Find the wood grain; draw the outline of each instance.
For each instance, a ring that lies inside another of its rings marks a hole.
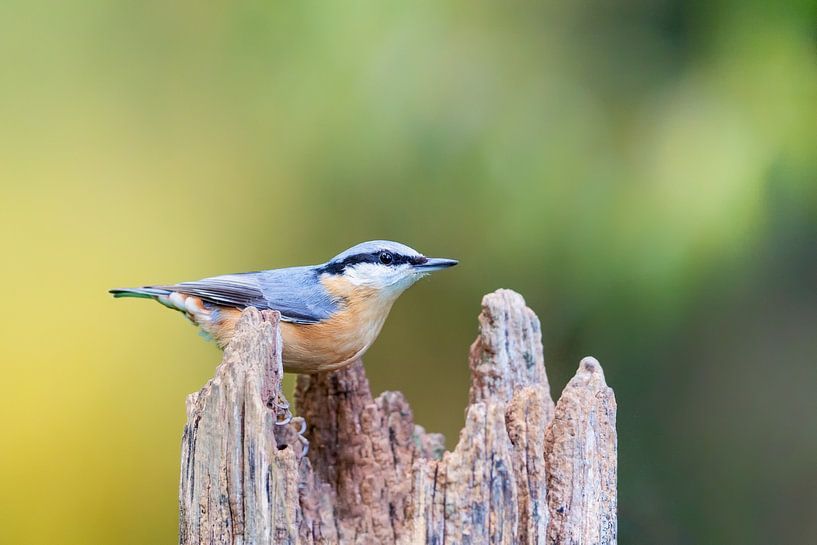
[[[188,397],[188,420],[183,437],[180,494],[180,544],[519,544],[616,544],[616,460],[615,399],[596,360],[585,358],[554,408],[544,366],[539,321],[517,293],[502,289],[484,297],[478,336],[470,351],[471,384],[465,426],[453,451],[445,451],[443,438],[416,425],[406,399],[397,391],[372,397],[361,361],[334,373],[299,376],[295,394],[297,411],[308,423],[309,453],[303,458],[294,425],[275,425],[280,416],[281,342],[278,313],[245,309],[214,378],[199,392]]]

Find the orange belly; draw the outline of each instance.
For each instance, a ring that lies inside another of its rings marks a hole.
[[[341,317],[316,324],[303,325],[281,322],[281,329],[283,344],[283,364],[285,371],[306,374],[336,370],[345,366],[364,354],[378,336],[384,320],[373,320],[365,324],[351,324]]]
[[[280,327],[283,343],[283,366],[285,371],[304,374],[311,374],[339,369],[349,364],[364,353],[375,341],[391,308],[393,300],[383,300],[375,291],[365,291],[358,288],[354,293],[343,297],[343,307],[329,319],[315,324],[301,324],[281,322]],[[219,308],[215,318],[208,323],[200,322],[201,327],[224,348],[231,339],[241,311],[233,308]]]

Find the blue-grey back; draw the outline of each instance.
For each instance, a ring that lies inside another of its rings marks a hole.
[[[245,273],[233,274],[207,278],[193,282],[186,282],[170,286],[160,286],[170,290],[197,296],[207,303],[238,308],[254,306],[260,309],[273,309],[281,312],[283,321],[308,324],[315,323],[327,319],[338,310],[338,304],[320,283],[318,276],[318,268],[313,266],[304,266]]]

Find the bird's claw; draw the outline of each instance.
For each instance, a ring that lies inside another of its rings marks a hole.
[[[288,425],[293,419],[294,418],[291,413],[292,412],[287,412],[283,420],[276,420],[275,425],[282,426]]]
[[[309,450],[309,441],[304,435],[307,429],[307,423],[304,417],[299,416],[294,418],[291,420],[300,422],[300,429],[296,432],[298,440],[301,443],[302,447],[299,458],[302,459],[306,457]]]
[[[279,410],[284,412],[284,418],[281,420],[276,420],[275,424],[281,426],[287,425],[293,420],[293,416],[288,402],[284,398],[284,402],[280,402],[277,400],[273,402],[274,407]]]
[[[300,424],[300,428],[295,432],[298,440],[301,444],[302,448],[299,456],[299,460],[305,458],[309,449],[309,441],[304,435],[307,429],[307,423],[304,417],[300,416],[293,416],[288,402],[282,396],[277,399],[270,400],[269,404],[276,409],[276,418],[275,425],[280,426],[285,426],[296,421]],[[282,419],[277,419],[279,410],[284,413]]]

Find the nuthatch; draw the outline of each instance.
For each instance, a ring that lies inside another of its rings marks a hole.
[[[324,264],[218,276],[192,282],[110,290],[115,297],[137,297],[154,299],[168,307],[182,312],[222,349],[229,343],[242,309],[251,305],[260,309],[274,309],[281,313],[281,332],[283,340],[283,364],[285,371],[308,374],[334,370],[345,366],[366,352],[378,335],[394,302],[401,293],[428,273],[456,265],[455,260],[426,257],[410,247],[392,241],[372,241],[359,244],[339,254]]]

